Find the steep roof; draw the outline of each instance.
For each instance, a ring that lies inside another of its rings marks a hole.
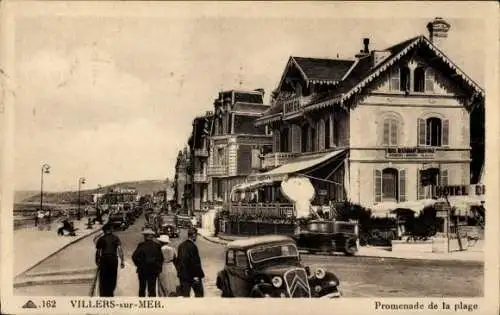
[[[250,113],[260,114],[264,112],[269,109],[269,105],[262,104],[248,103],[242,102],[239,102],[235,103],[232,110],[235,112]]]
[[[296,64],[304,74],[307,81],[315,83],[321,83],[336,82],[340,81],[346,72],[351,68],[355,61],[354,60],[332,59],[311,58],[303,57],[291,57],[295,62]]]
[[[384,50],[390,52],[389,56],[374,68],[371,55],[364,57],[360,57],[356,62],[352,62],[350,67],[347,68],[348,62],[344,63],[344,68],[339,66],[335,78],[341,78],[333,91],[320,95],[307,106],[304,110],[309,111],[335,104],[343,105],[364,88],[389,69],[397,62],[407,55],[416,48],[425,48],[442,67],[447,69],[447,74],[453,77],[456,84],[470,91],[473,98],[474,97],[484,98],[485,93],[483,89],[467,75],[430,41],[424,35],[419,35],[396,44]],[[281,102],[277,102],[257,120],[261,123],[265,123],[278,120],[283,108]],[[306,61],[303,65],[315,64],[314,62]],[[299,66],[301,61],[296,61],[296,57],[291,57]],[[306,70],[302,75],[307,76]],[[313,60],[315,58],[303,58]]]

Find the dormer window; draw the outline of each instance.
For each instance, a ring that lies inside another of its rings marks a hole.
[[[414,73],[414,91],[417,92],[424,92],[425,90],[425,70],[423,67],[419,66],[420,67],[415,68]]]
[[[400,91],[409,91],[410,85],[410,70],[409,68],[405,66],[400,68]]]

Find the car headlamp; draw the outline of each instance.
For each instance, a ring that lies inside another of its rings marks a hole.
[[[326,273],[324,269],[320,268],[318,268],[317,270],[316,268],[315,275],[317,279],[323,279],[325,277]]]
[[[333,286],[337,286],[338,284],[338,282],[334,280],[333,280],[329,282],[329,285]]]
[[[281,287],[281,286],[283,282],[281,278],[277,276],[276,276],[272,278],[272,282],[273,286],[277,288]]]

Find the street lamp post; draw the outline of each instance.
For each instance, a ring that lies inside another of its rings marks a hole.
[[[100,207],[100,203],[99,205],[100,199],[100,195],[102,187],[101,185],[98,185],[98,188],[96,202],[96,220],[102,225],[103,222],[102,221]]]
[[[44,174],[49,174],[50,172],[50,165],[49,165],[45,163],[41,166],[41,178],[40,197],[40,211],[43,211],[43,180]],[[39,223],[41,223],[40,221]]]
[[[84,184],[85,184],[85,178],[81,177],[78,181],[78,206],[77,219],[80,220],[81,220],[81,211],[80,202],[81,204],[80,197],[81,185]]]

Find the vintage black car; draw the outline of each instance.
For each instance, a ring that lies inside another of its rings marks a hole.
[[[176,217],[174,216],[163,214],[159,214],[155,219],[154,229],[157,235],[165,234],[169,236],[171,238],[178,238],[180,233],[180,229],[177,226],[176,221]]]
[[[357,240],[357,224],[355,223],[341,221],[321,220],[311,220],[306,223],[305,226],[298,228],[293,237],[295,240],[297,245],[300,250],[306,250],[312,253],[316,253],[321,252],[326,253],[341,252],[347,255],[353,255],[358,251]]]
[[[301,262],[297,247],[293,239],[285,236],[258,236],[243,240],[237,240],[229,243],[226,248],[225,266],[223,270],[218,273],[216,283],[217,288],[222,291],[222,297],[243,297],[310,298],[335,298],[341,296],[339,280],[336,275],[321,268],[311,271],[309,267],[304,267]]]
[[[122,211],[117,211],[119,212],[114,212],[109,215],[108,219],[108,223],[112,226],[114,230],[125,230],[129,227],[130,223],[127,219],[127,217],[126,213]]]

